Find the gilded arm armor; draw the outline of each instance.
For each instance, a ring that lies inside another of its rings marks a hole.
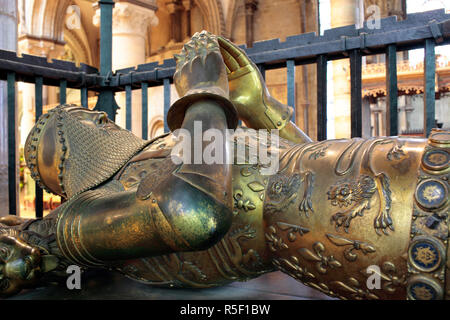
[[[208,166],[183,164],[177,166],[167,157],[164,172],[153,172],[143,179],[137,189],[127,191],[102,188],[85,192],[65,203],[59,214],[56,233],[58,245],[64,255],[77,264],[88,266],[104,265],[106,261],[121,260],[166,254],[171,252],[201,250],[213,245],[227,232],[231,221],[230,199],[231,191],[231,175],[230,164]],[[183,126],[189,129],[194,120],[201,120],[205,116],[215,112],[217,117],[212,117],[214,126],[226,128],[226,119],[224,113],[219,106],[207,101],[194,104],[188,111]],[[210,126],[207,119],[203,119],[203,125],[207,130]],[[228,147],[224,144],[225,153]]]
[[[181,180],[175,178],[169,174],[169,178],[162,182],[161,189],[150,191],[146,194],[139,190],[126,191],[94,190],[83,193],[65,205],[58,218],[56,233],[58,245],[62,254],[74,263],[83,266],[103,266],[112,261],[131,259],[141,257],[160,255],[179,251],[202,250],[212,245],[226,232],[229,225],[228,213],[229,209],[215,200]],[[171,197],[179,195],[178,202]],[[171,205],[177,206],[175,210]]]
[[[103,265],[107,261],[122,260],[166,254],[173,252],[203,250],[218,242],[228,230],[231,223],[231,163],[221,163],[209,165],[195,164],[195,145],[191,144],[191,157],[176,165],[168,157],[164,173],[158,172],[151,173],[143,179],[136,190],[113,192],[101,189],[85,192],[68,203],[59,215],[57,230],[58,244],[65,256],[81,265]],[[183,50],[177,64],[177,70],[174,76],[177,89],[182,98],[173,104],[168,114],[168,121],[172,130],[182,128],[192,137],[212,128],[219,130],[224,134],[226,129],[236,127],[237,115],[233,105],[228,99],[228,84],[224,65],[215,36],[203,34],[196,34]],[[229,142],[219,145],[224,155],[229,154]],[[196,133],[195,122],[201,123],[202,131]]]

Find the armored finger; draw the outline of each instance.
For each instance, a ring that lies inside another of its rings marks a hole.
[[[221,53],[224,61],[227,68],[227,73],[230,73],[235,71],[239,69],[240,67],[240,65],[238,63],[230,53],[226,50],[221,47],[220,50]]]
[[[243,67],[247,65],[252,63],[244,51],[240,48],[231,43],[231,42],[223,37],[219,36],[217,37],[219,45],[222,49],[230,54],[238,64],[239,66]]]

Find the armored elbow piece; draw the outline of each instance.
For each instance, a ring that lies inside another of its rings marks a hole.
[[[56,237],[58,245],[64,257],[81,266],[103,266],[115,261],[147,257],[185,251],[203,250],[215,244],[229,229],[231,222],[231,210],[208,194],[172,174],[161,181],[151,175],[142,181],[137,191],[125,191],[115,192],[103,190],[94,190],[86,192],[72,199],[64,205],[58,217]]]
[[[218,197],[215,191],[222,188],[205,176],[188,175],[177,172],[161,182],[144,180],[138,190],[137,195],[143,199],[147,199],[151,202],[152,214],[156,227],[164,241],[174,251],[188,251],[205,250],[213,245],[222,238],[229,229],[232,219],[231,209],[226,203],[224,197]],[[207,190],[215,190],[211,192]]]

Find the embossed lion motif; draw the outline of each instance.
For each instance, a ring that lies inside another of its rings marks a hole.
[[[370,208],[370,201],[376,190],[376,183],[372,177],[365,175],[361,175],[358,180],[350,181],[346,180],[336,185],[332,186],[328,192],[328,198],[333,206],[344,207],[351,207],[342,212],[338,212],[331,217],[331,222],[336,224],[337,231],[342,226],[347,233],[353,218],[357,216],[362,216],[364,211]]]
[[[282,212],[284,211],[296,200],[301,183],[301,178],[299,174],[295,174],[291,177],[282,175],[278,175],[276,179],[270,184],[268,192],[269,200],[265,205],[265,212],[270,214]]]
[[[282,174],[276,175],[273,182],[269,184],[268,193],[268,200],[264,206],[265,214],[272,214],[286,211],[290,205],[294,203],[300,194],[301,198],[298,207],[299,212],[304,214],[308,217],[310,212],[314,212],[311,199],[314,180],[314,174],[310,171],[306,171],[289,177]]]
[[[376,189],[376,185],[373,178],[369,176],[363,175],[356,181],[345,181],[338,185],[332,186],[328,192],[328,198],[333,206],[339,206],[340,208],[349,206],[353,203],[358,203],[366,199],[370,199],[373,195]]]
[[[348,208],[341,212],[338,212],[331,217],[331,223],[335,223],[337,231],[342,226],[347,233],[351,222],[354,218],[358,216],[362,217],[365,210],[371,208],[370,201],[375,193],[379,195],[380,203],[378,213],[374,220],[374,228],[378,235],[381,231],[387,235],[387,228],[394,230],[393,223],[390,213],[391,205],[391,194],[388,177],[383,173],[373,177],[366,175],[362,175],[356,180],[346,180],[342,181],[338,184],[331,186],[328,192],[328,198],[333,206],[343,207]]]

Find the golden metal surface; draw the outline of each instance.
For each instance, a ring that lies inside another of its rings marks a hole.
[[[238,119],[237,113],[232,103],[229,99],[229,90],[227,76],[224,62],[220,53],[218,41],[216,36],[203,30],[201,33],[195,33],[189,42],[185,44],[180,54],[175,56],[177,67],[174,77],[174,83],[178,94],[181,98],[174,103],[169,110],[167,116],[167,121],[169,128],[173,131],[181,127],[187,108],[197,101],[207,99],[212,99],[221,105],[227,117],[228,127],[233,129],[237,127]]]
[[[418,171],[418,182],[415,189],[411,230],[410,235],[411,239],[408,254],[408,277],[407,298],[413,300],[425,300],[450,299],[450,293],[448,289],[448,280],[449,274],[448,269],[449,207],[448,194],[450,173],[449,166],[450,135],[445,131],[433,129],[428,140],[428,144],[425,149],[421,161],[421,165]]]
[[[437,299],[449,297],[448,226],[449,132],[433,131],[428,140],[394,137],[313,142],[290,122],[290,109],[271,99],[257,68],[241,50],[223,38],[204,33],[197,34],[179,59],[175,84],[184,97],[200,88],[206,93],[193,99],[182,97],[171,109],[173,127],[193,132],[195,121],[202,121],[203,131],[213,128],[222,132],[234,126],[234,105],[240,118],[252,129],[280,129],[280,145],[270,144],[259,136],[249,135],[249,129],[238,130],[230,141],[224,141],[222,151],[226,154],[244,144],[246,149],[259,147],[268,154],[279,154],[279,168],[273,175],[263,175],[264,165],[259,157],[254,164],[247,153],[243,161],[231,163],[197,164],[172,162],[171,152],[178,140],[172,133],[150,141],[143,141],[103,119],[101,114],[79,108],[59,107],[35,126],[27,142],[26,158],[34,177],[44,186],[70,199],[44,219],[25,221],[10,218],[0,220],[0,230],[10,238],[0,237],[0,251],[5,248],[15,253],[2,264],[22,267],[24,258],[33,250],[42,259],[31,265],[45,275],[57,277],[67,264],[74,263],[86,268],[103,267],[118,270],[130,278],[155,285],[200,288],[212,287],[235,281],[244,281],[275,270],[280,270],[311,287],[340,299]],[[36,279],[0,269],[3,277],[1,293],[8,294],[35,283]],[[379,278],[379,288],[368,286],[371,275]],[[224,60],[218,59],[218,44]],[[191,78],[188,70],[198,68]],[[98,148],[99,155],[92,152],[91,146]],[[228,67],[228,82],[223,72]],[[94,133],[86,139],[86,132]],[[83,147],[91,151],[83,154]],[[104,140],[107,135],[114,141]]]
[[[244,121],[248,127],[256,129],[276,129],[280,130],[280,136],[293,142],[300,143],[311,142],[312,140],[290,121],[293,115],[293,109],[283,104],[271,97],[257,66],[251,61],[241,49],[222,36],[217,36],[223,58],[227,69],[230,91],[230,98],[237,110],[240,119]]]
[[[130,132],[119,127],[113,122],[108,120],[104,112],[91,111],[84,108],[72,105],[62,105],[53,109],[47,114],[42,115],[31,131],[25,144],[25,158],[30,169],[32,177],[42,186],[52,193],[68,198],[97,186],[108,179],[115,173],[134,155],[149,143],[135,136]]]

